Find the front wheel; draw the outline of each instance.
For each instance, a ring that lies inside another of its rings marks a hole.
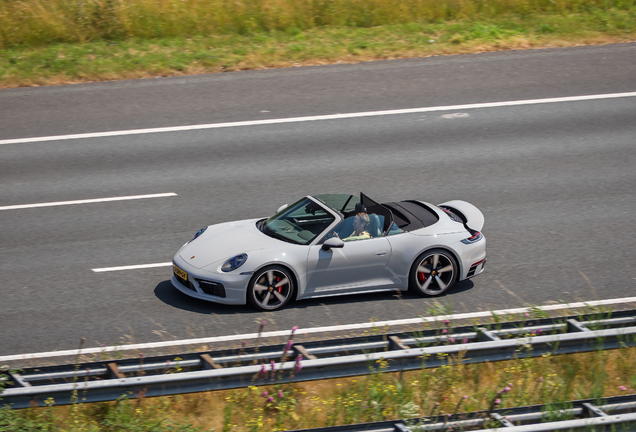
[[[249,284],[248,289],[247,296],[249,303],[258,309],[265,311],[272,311],[283,307],[292,297],[294,290],[293,278],[287,269],[279,266],[271,266],[260,270],[253,276]]]
[[[449,252],[439,249],[434,249],[425,252],[417,258],[412,267],[409,280],[411,289],[417,293],[429,296],[436,296],[446,291],[454,284],[457,279],[458,267],[454,258]]]

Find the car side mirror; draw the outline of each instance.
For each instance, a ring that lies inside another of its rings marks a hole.
[[[344,242],[340,239],[336,237],[334,237],[325,241],[322,245],[322,250],[327,251],[328,251],[332,248],[343,248],[344,246]]]
[[[276,214],[280,212],[289,206],[289,204],[282,204],[284,205],[280,206],[276,212]]]

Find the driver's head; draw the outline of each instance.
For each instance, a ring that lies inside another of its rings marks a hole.
[[[359,213],[355,216],[353,224],[355,230],[358,231],[363,231],[368,227],[370,223],[370,219],[367,213]]]

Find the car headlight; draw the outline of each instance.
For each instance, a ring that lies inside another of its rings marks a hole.
[[[246,262],[247,258],[247,254],[240,254],[229,259],[222,265],[221,270],[224,272],[229,272],[234,270],[242,265]]]
[[[202,228],[196,232],[189,242],[191,242],[193,241],[204,233],[207,228],[208,227],[203,227],[205,228]]]

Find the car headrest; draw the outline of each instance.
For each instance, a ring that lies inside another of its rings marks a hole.
[[[382,225],[380,222],[380,218],[375,214],[369,214],[370,223],[367,229],[367,230],[371,236],[372,237],[380,237],[382,234]]]
[[[356,203],[355,208],[355,214],[362,213],[367,213],[367,209],[360,203]]]

